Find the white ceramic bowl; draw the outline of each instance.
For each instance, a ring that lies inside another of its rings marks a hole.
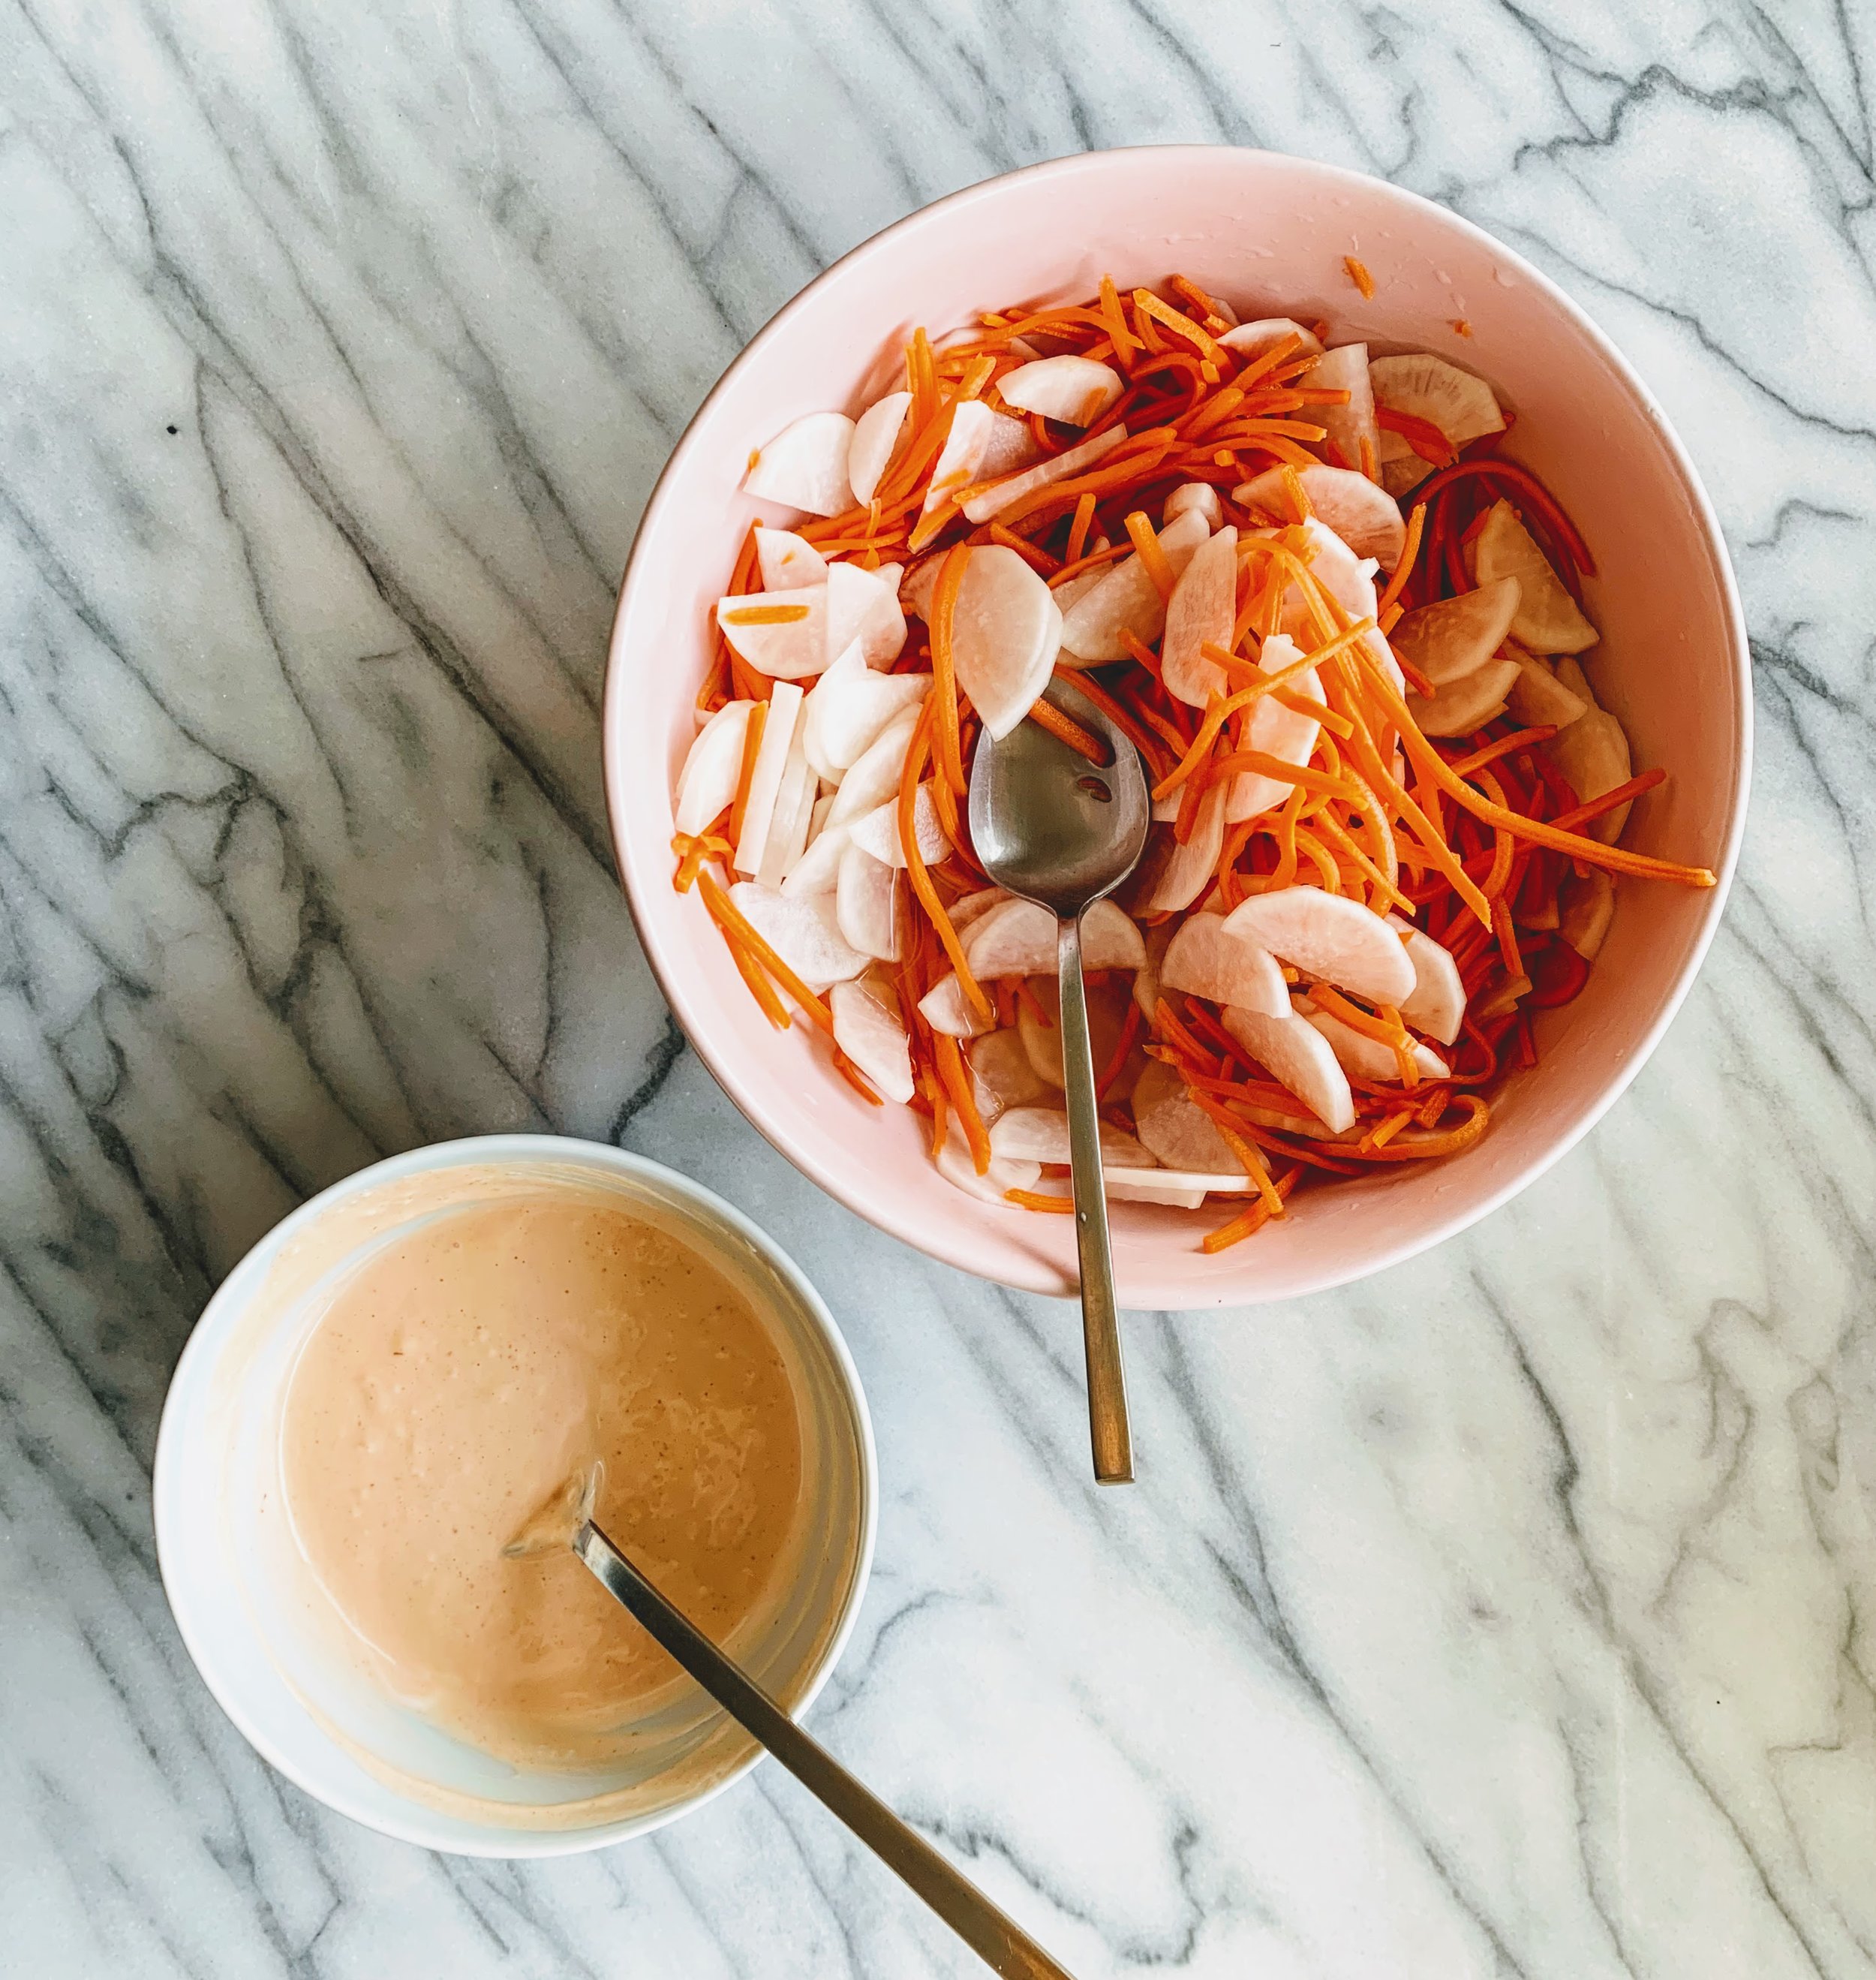
[[[1509,452],[1542,474],[1582,527],[1601,566],[1586,596],[1605,638],[1590,669],[1632,739],[1637,767],[1664,766],[1668,782],[1635,806],[1624,842],[1639,852],[1713,869],[1722,884],[1710,892],[1625,882],[1609,939],[1582,996],[1539,1022],[1544,1062],[1500,1089],[1490,1133],[1463,1158],[1300,1194],[1289,1217],[1214,1257],[1198,1248],[1207,1216],[1124,1203],[1112,1207],[1117,1282],[1125,1304],[1158,1309],[1299,1297],[1374,1272],[1465,1228],[1537,1176],[1585,1132],[1639,1070],[1685,995],[1716,925],[1742,833],[1750,752],[1750,673],[1744,627],[1720,532],[1692,467],[1650,394],[1604,334],[1544,275],[1463,218],[1383,181],[1304,160],[1230,148],[1184,146],[1104,152],[1058,160],[968,188],[889,228],[828,270],[780,312],[727,370],[676,448],[644,516],[622,588],[612,640],[604,721],[606,786],[615,846],[648,959],[698,1054],[752,1122],[801,1169],[860,1215],[937,1257],[1013,1286],[1059,1294],[1076,1284],[1073,1221],[977,1201],[940,1180],[924,1153],[921,1122],[906,1109],[869,1108],[835,1074],[805,1025],[778,1038],[750,996],[697,895],[672,890],[672,782],[694,732],[694,698],[709,662],[708,619],[752,519],[778,516],[740,489],[750,451],[807,410],[859,411],[882,389],[912,327],[950,331],[987,307],[1085,298],[1107,271],[1124,287],[1183,273],[1252,315],[1326,316],[1337,341],[1368,339],[1380,350],[1429,349],[1488,377],[1519,414]],[[1358,254],[1377,283],[1364,300],[1343,263]]]
[[[211,1300],[179,1362],[164,1410],[154,1472],[155,1529],[162,1577],[184,1643],[217,1699],[257,1751],[297,1785],[340,1812],[399,1839],[459,1854],[509,1857],[554,1855],[595,1848],[657,1828],[712,1798],[753,1765],[759,1752],[692,1686],[647,1724],[631,1758],[609,1774],[581,1779],[518,1771],[455,1740],[364,1683],[294,1598],[294,1573],[262,1515],[285,1382],[337,1280],[414,1218],[358,1241],[334,1213],[357,1211],[369,1194],[453,1168],[467,1174],[596,1181],[686,1226],[773,1320],[801,1410],[809,1534],[801,1575],[733,1646],[745,1665],[792,1712],[805,1708],[831,1672],[855,1620],[871,1565],[875,1521],[875,1465],[869,1417],[852,1358],[824,1303],[793,1264],[739,1212],[672,1171],[609,1147],[543,1136],[508,1135],[430,1146],[377,1164],[335,1185],[287,1218],[251,1251]],[[337,1234],[314,1282],[281,1299],[277,1271],[287,1247],[299,1257]]]

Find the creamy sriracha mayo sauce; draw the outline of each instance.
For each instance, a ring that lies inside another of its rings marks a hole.
[[[803,1445],[788,1371],[768,1327],[736,1281],[684,1237],[615,1195],[567,1191],[498,1197],[447,1210],[383,1244],[341,1284],[303,1347],[287,1391],[280,1430],[280,1481],[297,1546],[373,1681],[464,1740],[522,1767],[591,1768],[615,1757],[626,1728],[680,1680],[677,1669],[566,1550],[506,1560],[501,1550],[596,1459],[606,1467],[597,1517],[666,1593],[719,1643],[774,1600],[798,1540]]]

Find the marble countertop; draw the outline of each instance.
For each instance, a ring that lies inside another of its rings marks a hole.
[[[654,1839],[532,1866],[427,1856],[327,1814],[261,1763],[212,1703],[174,1634],[155,1570],[147,1477],[166,1377],[206,1294],[254,1238],[302,1197],[390,1150],[483,1129],[543,1127],[619,1141],[704,1178],[765,1224],[828,1291],[872,1398],[884,1475],[878,1564],[858,1633],[812,1727],[1088,1980],[1151,1969],[1264,1980],[1876,1975],[1876,688],[1875,447],[1870,8],[1569,0],[1414,8],[1020,0],[979,6],[275,0],[0,0],[0,1971],[64,1980],[960,1975],[980,1970],[773,1767]],[[1757,660],[1760,763],[1744,866],[1711,962],[1663,1048],[1602,1128],[1540,1184],[1461,1241],[1350,1291],[1289,1307],[1131,1321],[1141,1487],[1103,1497],[1087,1481],[1072,1310],[997,1292],[863,1228],[757,1140],[673,1032],[616,894],[599,799],[596,714],[613,587],[652,480],[701,394],[765,317],[827,261],[909,208],[978,177],[1077,148],[1161,138],[1264,144],[1376,171],[1448,203],[1536,259],[1610,331],[1668,407],[1708,482],[1738,566]]]

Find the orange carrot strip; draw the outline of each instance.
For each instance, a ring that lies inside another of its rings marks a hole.
[[[1376,285],[1370,273],[1364,264],[1353,254],[1343,257],[1343,267],[1364,299],[1371,299],[1376,292]]]
[[[1283,1198],[1277,1193],[1268,1169],[1255,1147],[1238,1131],[1238,1125],[1226,1109],[1206,1093],[1194,1089],[1192,1098],[1210,1118],[1216,1129],[1242,1168],[1246,1176],[1255,1184],[1268,1213],[1275,1215],[1284,1213]]]
[[[805,603],[742,607],[724,612],[721,616],[722,623],[743,626],[769,625],[799,622],[809,617],[809,608]]]
[[[1395,605],[1410,574],[1423,541],[1427,507],[1423,502],[1415,504],[1410,513],[1403,550],[1386,586],[1377,600],[1377,617]]]
[[[988,1135],[972,1092],[971,1079],[956,1038],[938,1032],[933,1039],[935,1061],[945,1091],[965,1134],[978,1174],[988,1173],[991,1154]]]
[[[1077,563],[1081,559],[1094,517],[1097,498],[1092,491],[1084,491],[1077,500],[1062,560],[1064,566]]]
[[[1436,467],[1445,467],[1457,458],[1457,449],[1434,421],[1379,405],[1375,410],[1377,424],[1384,430],[1393,431],[1405,439],[1415,453]]]
[[[958,699],[952,646],[952,630],[957,599],[970,551],[967,544],[956,544],[945,553],[931,595],[929,624],[933,685],[931,698],[938,709],[937,755],[941,776],[955,795],[964,796],[968,788],[963,769]]]
[[[1069,680],[1124,733],[1138,750],[1147,766],[1149,776],[1159,774],[1167,760],[1154,739],[1141,729],[1133,715],[1087,673],[1057,667],[1058,675]]]
[[[1227,354],[1214,337],[1190,317],[1144,288],[1135,288],[1131,297],[1137,312],[1143,312],[1192,343],[1204,358],[1215,364],[1224,361]]]
[[[1124,527],[1140,560],[1163,600],[1169,600],[1177,580],[1145,513],[1135,510],[1126,516]]]
[[[742,762],[731,812],[727,835],[732,845],[740,842],[749,789],[769,709],[769,703],[762,700],[753,706],[746,725]]]
[[[833,1055],[835,1068],[841,1075],[862,1098],[875,1107],[883,1106],[884,1102],[881,1095],[876,1092],[845,1053],[836,1048]]]
[[[783,1031],[792,1028],[791,1020],[771,981],[755,958],[730,930],[721,929],[732,958],[746,985],[773,1026]]]
[[[1133,354],[1139,348],[1139,343],[1127,327],[1117,288],[1110,275],[1103,274],[1099,288],[1100,317],[1113,343],[1116,360],[1124,374],[1131,376]]]
[[[733,930],[753,955],[809,1017],[831,1035],[833,1026],[831,1014],[824,1002],[808,987],[734,905],[722,889],[707,872],[699,877],[699,888],[707,909],[720,925]]]
[[[1017,1206],[1032,1211],[1072,1214],[1074,1207],[1072,1198],[1018,1189],[1011,1189],[1004,1192],[1005,1200]]]
[[[1097,736],[1044,699],[1039,697],[1029,710],[1026,717],[1095,765],[1104,766],[1109,761],[1109,752]]]
[[[1558,732],[1554,726],[1537,726],[1516,731],[1454,762],[1452,766],[1456,774],[1465,776],[1509,755],[1551,739]]]
[[[1582,826],[1659,786],[1665,779],[1666,772],[1658,767],[1643,772],[1591,801],[1549,821],[1556,829],[1570,829]]]
[[[931,752],[933,696],[928,696],[918,719],[901,772],[897,818],[908,881],[953,966],[965,996],[979,1015],[988,1020],[993,1015],[991,1002],[966,964],[958,935],[944,908],[917,845],[915,825],[916,796],[920,774]]]
[[[1098,1076],[1097,1085],[1097,1100],[1105,1100],[1109,1091],[1121,1075],[1143,1024],[1144,1015],[1137,1001],[1129,999],[1127,1015],[1108,1063]]]

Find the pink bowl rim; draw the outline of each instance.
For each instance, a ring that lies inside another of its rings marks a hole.
[[[641,889],[669,887],[668,872],[643,865],[626,834],[615,736],[625,718],[626,668],[620,663],[621,629],[646,527],[701,440],[699,429],[717,396],[848,261],[974,204],[997,198],[1014,183],[1107,169],[1146,155],[1212,164],[1221,154],[1253,164],[1267,163],[1394,201],[1410,214],[1427,213],[1502,258],[1604,357],[1664,447],[1699,523],[1728,626],[1738,744],[1724,846],[1702,924],[1684,965],[1648,1028],[1599,1095],[1545,1149],[1479,1201],[1459,1208],[1372,1257],[1350,1261],[1338,1252],[1307,1285],[1287,1291],[1284,1298],[1308,1297],[1356,1282],[1408,1261],[1471,1228],[1537,1180],[1585,1138],[1627,1089],[1659,1045],[1704,962],[1722,917],[1744,838],[1753,752],[1753,714],[1748,642],[1742,603],[1721,525],[1695,465],[1659,402],[1606,333],[1556,283],[1502,241],[1446,207],[1372,174],[1259,148],[1190,144],[1108,148],[1041,161],[974,184],[931,202],[875,233],[832,261],[778,311],[725,369],[696,410],[654,483],[623,571],[609,640],[602,716],[603,778],[616,860],[646,960],[667,1003],[699,1058],[745,1118],[805,1176],[864,1220],[931,1257],[1016,1290],[1061,1295],[1058,1286],[1002,1279],[965,1258],[944,1254],[922,1235],[916,1219],[898,1217],[825,1169],[797,1142],[785,1116],[771,1114],[721,1061],[697,1024],[679,972],[659,948],[653,918],[641,907]],[[1254,1285],[1222,1285],[1215,1306],[1266,1304]],[[1190,1305],[1191,1288],[1181,1286],[1177,1297],[1131,1301],[1135,1310],[1154,1311]]]

